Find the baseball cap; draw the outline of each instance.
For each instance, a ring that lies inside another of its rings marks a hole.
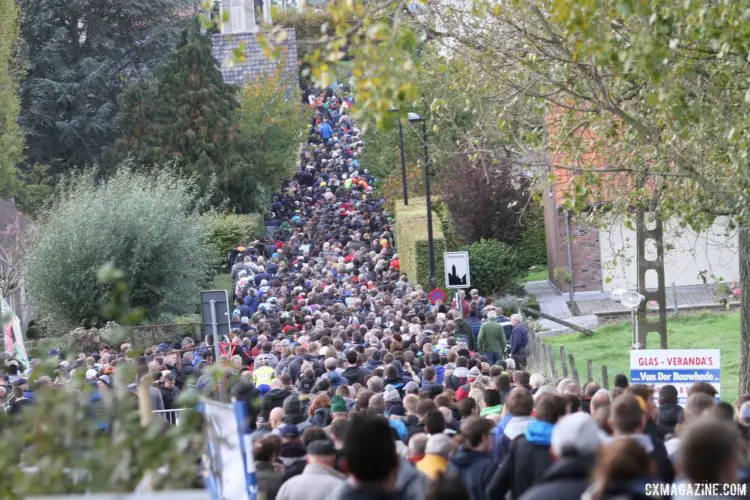
[[[574,455],[587,455],[594,454],[602,443],[601,432],[594,419],[588,413],[578,412],[564,417],[558,421],[553,430],[551,440],[551,450],[559,457]]]
[[[304,379],[300,379],[298,384],[300,392],[304,394],[309,394],[311,393],[314,386],[314,380],[306,378],[302,378]]]

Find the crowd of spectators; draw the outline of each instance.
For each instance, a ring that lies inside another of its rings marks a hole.
[[[312,115],[309,140],[300,151],[296,174],[273,198],[265,238],[236,244],[226,261],[233,280],[232,332],[218,361],[209,343],[188,339],[151,348],[138,366],[153,377],[150,406],[157,410],[177,410],[180,391],[190,383],[207,395],[246,403],[259,492],[268,500],[325,499],[494,500],[686,498],[692,484],[716,484],[733,489],[720,492],[740,497],[747,478],[750,395],[741,397],[735,406],[717,401],[711,384],[695,383],[683,408],[673,385],[662,386],[656,396],[648,385],[631,385],[619,374],[611,391],[589,381],[582,387],[572,379],[553,381],[526,370],[528,331],[521,316],[507,316],[473,289],[456,304],[430,304],[425,290],[401,273],[390,219],[373,188],[377,180],[359,163],[364,141],[351,118],[353,100],[331,87],[320,95],[309,94]],[[61,362],[61,367],[85,371],[85,378],[98,387],[92,399],[109,390],[111,372],[132,350],[128,344]],[[0,396],[10,411],[19,411],[35,398],[27,380],[11,368]],[[223,384],[215,384],[208,368],[217,364],[223,372]],[[35,384],[52,383],[40,378]]]

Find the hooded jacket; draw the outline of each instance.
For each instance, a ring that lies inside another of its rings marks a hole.
[[[553,463],[549,451],[552,432],[554,424],[534,419],[529,421],[523,434],[518,436],[511,442],[507,456],[495,473],[487,489],[487,498],[504,498],[509,490],[513,500],[518,499],[546,470]]]
[[[273,409],[279,407],[283,407],[284,400],[291,394],[289,390],[281,388],[276,389],[272,389],[263,397],[261,405],[263,411],[267,414]]]
[[[342,385],[346,385],[346,380],[336,371],[329,371],[322,375],[330,380],[332,387],[336,388]]]
[[[363,384],[365,375],[368,374],[366,370],[359,366],[348,366],[340,375],[346,379],[348,384],[351,385],[358,383]]]
[[[455,474],[462,480],[469,493],[470,500],[483,500],[488,499],[485,492],[486,487],[490,482],[496,469],[496,463],[490,454],[482,452],[462,448],[451,458],[448,468],[448,474],[451,475]]]
[[[534,485],[521,496],[521,500],[547,500],[552,498],[556,500],[579,500],[590,484],[590,475],[593,468],[594,456],[584,456],[580,457],[564,458],[552,464],[539,478]]]
[[[525,432],[526,428],[534,418],[527,416],[514,417],[510,415],[506,415],[499,423],[494,432],[494,439],[493,456],[497,463],[501,463],[505,457],[509,449],[511,441]]]

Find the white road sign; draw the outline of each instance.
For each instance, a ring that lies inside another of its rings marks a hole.
[[[471,284],[469,264],[469,256],[467,251],[460,251],[458,252],[444,252],[444,258],[445,282],[446,288],[451,289],[470,288]]]

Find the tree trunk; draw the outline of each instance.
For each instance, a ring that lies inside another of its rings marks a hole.
[[[739,394],[743,394],[750,393],[750,227],[744,227],[739,230],[739,253],[740,275],[741,303],[740,307],[741,323],[741,337],[740,364],[741,362],[739,389]]]

